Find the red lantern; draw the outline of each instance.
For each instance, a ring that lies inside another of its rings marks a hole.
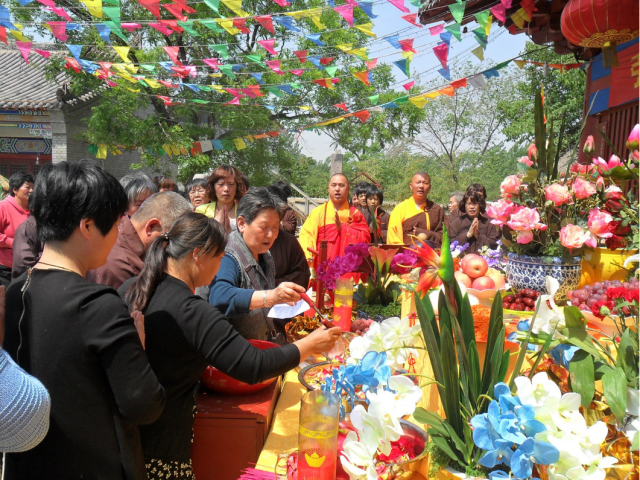
[[[605,68],[618,65],[617,60],[615,46],[637,37],[639,32],[639,4],[638,0],[570,0],[563,10],[561,17],[561,29],[565,38],[574,45],[590,48],[603,48],[603,59]]]

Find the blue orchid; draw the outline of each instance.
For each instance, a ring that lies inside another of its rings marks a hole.
[[[498,420],[495,414],[495,410],[497,407],[499,415],[499,408],[497,403],[494,399],[490,404],[488,413],[474,416],[470,422],[473,428],[473,441],[478,447],[484,450],[493,450],[495,447],[494,442],[501,439],[501,437],[496,428]]]
[[[530,328],[530,320],[525,320],[527,321],[522,321],[518,322],[517,326],[517,330],[511,333],[507,337],[507,341],[514,343],[519,343],[518,337],[522,338],[522,334],[518,334],[518,332],[528,332]],[[527,351],[534,351],[537,345],[530,343],[528,343],[527,347]]]
[[[533,469],[533,464],[549,465],[559,460],[559,450],[549,443],[541,441],[537,441],[532,438],[528,438],[514,453],[511,460],[511,470],[517,479],[527,479],[531,476]]]
[[[487,468],[492,468],[502,463],[508,466],[510,465],[513,452],[511,449],[513,443],[506,440],[496,440],[494,443],[494,449],[489,451],[479,460],[479,464]]]
[[[579,348],[572,345],[566,344],[559,344],[559,345],[549,350],[548,353],[554,364],[561,366],[567,370],[569,370],[569,365],[575,353]]]
[[[511,479],[512,477],[508,474],[502,471],[494,471],[496,472],[491,472],[487,475],[489,475],[489,480],[507,479]],[[533,477],[529,480],[539,480],[541,479],[537,477]]]

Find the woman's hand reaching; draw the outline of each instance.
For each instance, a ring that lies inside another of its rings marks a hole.
[[[309,357],[311,355],[331,351],[335,345],[340,339],[341,335],[341,331],[340,327],[327,328],[323,326],[314,331],[304,338],[294,343],[299,348],[301,361]]]

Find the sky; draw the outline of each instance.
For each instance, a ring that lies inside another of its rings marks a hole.
[[[434,79],[440,78],[446,84],[446,80],[436,71],[442,66],[431,49],[440,41],[439,37],[430,36],[428,28],[437,25],[439,22],[420,28],[412,25],[400,17],[405,14],[390,3],[375,1],[372,12],[379,17],[373,20],[374,26],[373,30],[377,35],[379,41],[373,42],[369,48],[369,58],[379,58],[378,62],[390,63],[402,59],[400,52],[384,40],[380,40],[383,36],[400,32],[400,40],[414,38],[414,49],[418,51],[411,63],[411,79],[407,78],[396,66],[391,67],[398,83],[394,86],[399,93],[405,91],[402,85],[412,80],[419,84],[425,84]],[[488,45],[484,53],[485,61],[495,65],[523,53],[527,37],[525,33],[515,36],[493,23]],[[331,145],[332,140],[319,129],[315,131],[304,131],[298,140],[302,153],[317,160],[324,160],[334,152],[335,147]],[[458,62],[470,61],[475,65],[479,65],[481,61],[470,52],[479,45],[470,31],[478,26],[474,21],[466,25],[470,33],[463,34],[461,43],[452,37],[449,53],[449,67],[453,67]],[[418,9],[405,2],[412,14]]]

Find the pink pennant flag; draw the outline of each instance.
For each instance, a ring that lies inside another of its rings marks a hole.
[[[433,50],[436,56],[439,60],[445,70],[447,68],[448,52],[449,47],[446,43],[442,43],[437,46],[433,48]]]
[[[105,72],[108,72],[112,66],[113,64],[110,62],[98,62],[98,63]]]
[[[512,0],[501,0],[502,5],[507,9],[511,8],[512,4]]]
[[[257,96],[253,91],[252,89],[248,88],[241,88],[240,91],[247,96],[251,98],[257,98]]]
[[[132,33],[134,33],[135,30],[142,28],[140,24],[136,23],[121,23],[121,27],[128,31]]]
[[[149,27],[150,26],[157,30],[164,35],[168,36],[172,34],[173,32],[172,30],[159,23],[149,23]]]
[[[279,75],[284,75],[284,72],[281,71],[281,61],[279,60],[273,60],[269,61],[265,61],[265,64],[272,70]]]
[[[217,71],[218,69],[218,63],[219,59],[217,58],[213,58],[209,59],[203,59],[201,60],[212,68]]]
[[[505,4],[500,3],[491,8],[490,11],[495,18],[501,22],[504,23],[506,22],[506,9],[504,5]]]
[[[415,82],[414,80],[403,85],[404,89],[408,91],[414,86]]]
[[[49,10],[68,21],[68,22],[72,22],[72,20],[68,13],[62,8],[54,6],[50,7],[46,9]]]
[[[368,70],[374,69],[377,63],[377,57],[376,59],[370,60],[365,62],[366,65]]]
[[[115,87],[119,85],[117,83],[110,80],[106,80],[106,83],[111,87]]]
[[[195,66],[191,66],[187,65],[185,67],[189,73],[187,74],[193,78],[197,78],[197,67]]]
[[[346,0],[348,4],[352,5],[354,7],[358,7],[358,4],[356,0]]]
[[[274,50],[275,43],[275,39],[269,39],[267,40],[258,40],[257,43],[266,50],[270,53],[274,55],[278,55],[278,52]]]
[[[239,97],[235,97],[234,99],[224,104],[227,105],[240,105]]]
[[[172,61],[177,65],[182,66],[182,64],[178,58],[179,51],[180,47],[178,46],[170,46],[172,47],[165,46],[163,48]]]
[[[257,22],[258,22],[268,31],[273,34],[275,34],[274,25],[273,27],[272,17],[269,15],[264,15],[262,16],[258,16],[254,18]]]
[[[400,40],[397,42],[401,45],[401,49],[404,51],[412,52],[417,54],[418,52],[413,47],[413,45],[414,39],[407,39],[403,40]]]
[[[286,0],[274,0],[279,6],[284,7],[288,6],[291,4]]]
[[[334,10],[342,16],[346,21],[350,27],[353,27],[354,18],[353,13],[353,8],[355,8],[351,5],[342,5],[344,6],[334,7]]]
[[[6,29],[5,27],[0,27],[0,41],[8,45]]]
[[[411,11],[406,7],[404,5],[404,0],[388,0],[388,1],[403,12],[408,13]]]
[[[55,2],[54,4],[53,0],[37,0],[41,3],[46,6],[51,7],[55,7]]]
[[[49,58],[51,54],[51,52],[43,50],[35,49],[34,50],[35,52],[46,58]]]
[[[291,70],[288,72],[297,76],[301,76],[304,72],[304,70],[302,69],[297,69],[295,70]]]
[[[238,98],[244,98],[245,96],[240,90],[233,88],[225,88],[226,91],[231,94]]]
[[[49,21],[46,22],[49,26],[54,37],[64,42],[68,39],[68,35],[66,35],[66,26],[67,22],[65,21],[53,22]]]
[[[439,35],[439,34],[443,32],[444,28],[444,24],[442,24],[429,28],[430,35],[433,36]]]
[[[26,63],[29,64],[28,58],[31,50],[32,44],[32,42],[26,42],[16,41],[16,45],[20,51]]]
[[[402,16],[400,17],[413,25],[418,26],[416,27],[422,28],[422,25],[418,23],[416,23],[417,17],[417,13],[413,14],[410,14]]]

